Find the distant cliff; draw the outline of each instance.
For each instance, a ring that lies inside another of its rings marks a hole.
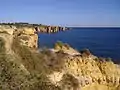
[[[68,30],[70,28],[57,26],[53,26],[38,24],[34,24],[24,23],[20,22],[22,23],[0,23],[0,25],[7,25],[13,27],[13,26],[17,28],[21,28],[22,30],[23,27],[30,28],[34,29],[36,32],[41,33],[56,33],[56,32]]]
[[[24,27],[19,25],[18,27],[13,25],[0,25],[0,90],[120,90],[120,66],[111,61],[113,60],[109,58],[102,58],[95,56],[87,49],[80,51],[80,52],[74,49],[70,46],[61,42],[57,42],[54,47],[53,49],[41,49],[41,51],[40,52],[37,45],[38,39],[38,37],[36,33],[36,29],[33,27]]]

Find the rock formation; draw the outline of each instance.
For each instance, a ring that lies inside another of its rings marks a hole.
[[[11,35],[13,34],[14,30],[14,29],[7,25],[0,25],[0,33],[5,32]]]
[[[120,66],[116,64],[113,63],[111,59],[101,58],[95,56],[87,49],[80,52],[79,52],[68,45],[61,42],[56,43],[54,48],[50,50],[45,50],[39,51],[37,48],[38,37],[36,33],[36,29],[32,27],[20,27],[5,25],[1,25],[0,28],[0,90],[120,90]]]
[[[18,29],[19,28],[20,29],[24,29],[24,31],[25,33],[27,29],[27,33],[29,33],[28,31],[28,27],[30,31],[34,30],[33,31],[33,32],[36,31],[34,32],[41,33],[56,33],[56,32],[68,30],[68,28],[67,27],[53,26],[43,25],[39,24],[35,24],[23,23],[0,23],[0,25],[4,26],[3,25],[6,27],[6,26],[14,28],[14,27]],[[30,29],[31,29],[32,30],[30,30]]]
[[[70,52],[73,52],[73,50],[71,50],[71,47],[67,48],[60,48],[60,46],[65,47],[66,45],[61,43],[63,45],[60,45],[60,42],[57,45],[56,43],[55,49],[57,49],[58,50],[54,52],[56,52],[63,51],[61,52],[69,54],[64,58],[64,60],[65,62],[62,70],[60,71],[62,72],[54,72],[53,74],[49,75],[51,82],[55,83],[54,84],[59,86],[63,88],[63,90],[102,90],[100,89],[107,90],[119,90],[120,88],[120,68],[115,64],[111,61],[107,61],[107,59],[102,59],[95,56],[90,53],[90,51],[86,50],[85,50],[78,54],[78,52],[77,51],[75,55],[74,53],[73,56]],[[68,78],[68,82],[66,79],[65,78]],[[78,87],[73,87],[76,85]],[[64,75],[68,75],[64,77]],[[70,53],[66,53],[68,52],[69,52]],[[89,51],[89,55],[88,53]],[[62,76],[63,78],[61,78]],[[64,82],[64,78],[65,80]],[[72,80],[73,78],[73,82]],[[58,73],[60,74],[57,74]]]
[[[14,28],[12,25],[12,27],[8,25],[1,25],[0,28],[0,33],[7,33],[11,35],[11,37],[16,37],[20,38],[20,40],[23,46],[24,45],[25,45],[32,48],[37,48],[38,47],[38,43],[37,45],[38,41],[38,36],[39,35],[35,34],[35,29],[34,28],[30,28],[26,27],[18,28],[14,26]]]

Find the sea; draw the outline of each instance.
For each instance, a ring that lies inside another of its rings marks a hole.
[[[62,31],[55,33],[48,34],[44,33],[43,35],[43,33],[39,33],[39,41],[38,39],[39,48],[43,48],[44,47],[49,48],[53,48],[55,43],[58,41],[63,41],[61,42],[66,43],[68,44],[72,47],[80,51],[87,48],[88,49],[93,53],[91,54],[93,54],[99,57],[112,58],[114,62],[119,63],[120,63],[120,28],[100,28],[102,27],[96,28],[80,28],[76,27],[74,28],[70,28],[70,30]]]

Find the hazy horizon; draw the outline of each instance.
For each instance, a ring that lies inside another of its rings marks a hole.
[[[120,27],[120,1],[118,0],[91,0],[93,1],[87,0],[59,0],[61,1],[53,0],[18,0],[20,1],[14,0],[10,1],[8,0],[4,0],[0,2],[0,22],[25,22],[41,24],[52,25],[68,26],[73,27]]]

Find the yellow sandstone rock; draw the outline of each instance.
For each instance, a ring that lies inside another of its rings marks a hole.
[[[25,27],[24,26],[23,31],[22,33],[28,35],[36,34],[35,33],[35,29],[33,28],[29,28]]]
[[[13,35],[14,29],[7,25],[1,25],[0,28],[0,33],[7,33],[11,35]]]

